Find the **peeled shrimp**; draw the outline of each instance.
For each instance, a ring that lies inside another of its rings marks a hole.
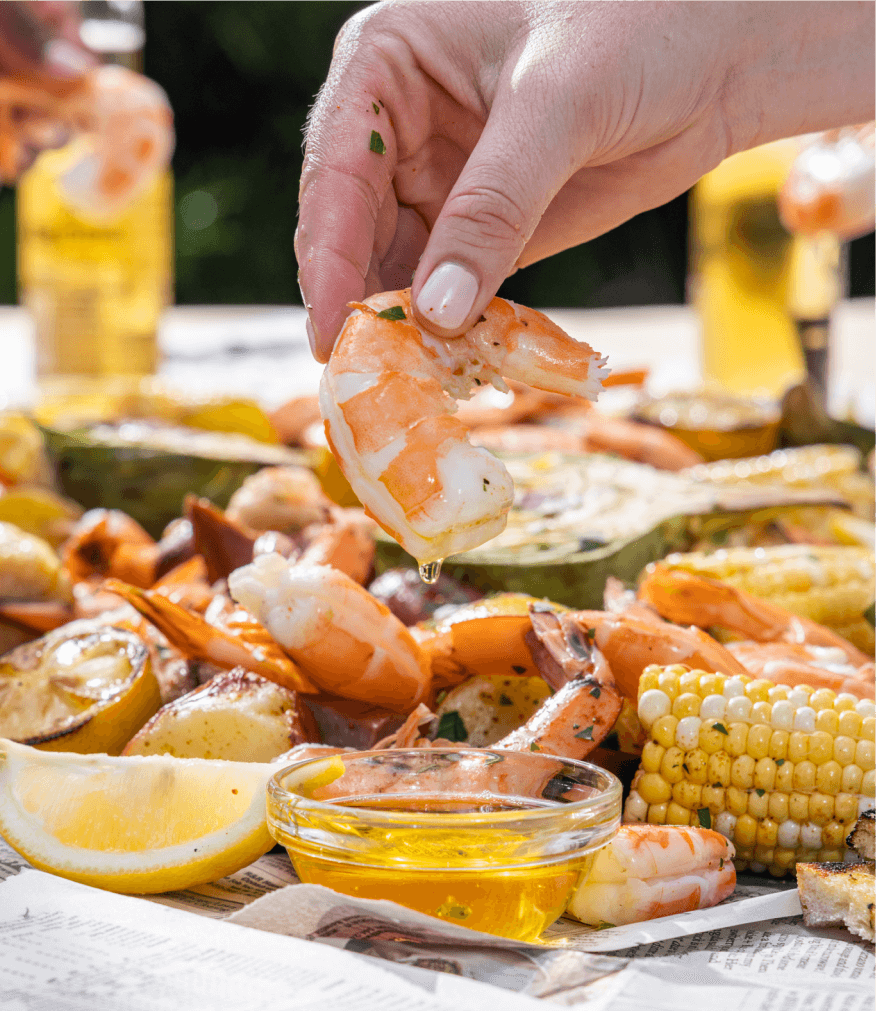
[[[320,402],[328,442],[353,490],[371,516],[423,565],[486,542],[503,530],[513,497],[513,482],[502,464],[486,450],[470,445],[465,425],[451,416],[454,399],[467,399],[475,388],[489,384],[506,391],[503,375],[542,389],[594,399],[607,372],[604,361],[587,345],[573,340],[540,313],[497,298],[492,301],[480,321],[461,338],[439,339],[418,326],[412,314],[409,290],[381,293],[353,306],[320,382]]]
[[[255,534],[267,531],[296,531],[315,523],[328,522],[331,502],[327,499],[317,478],[308,468],[295,466],[265,467],[245,479],[241,487],[232,496],[225,513],[230,521],[241,524]]]
[[[837,693],[848,693],[860,698],[875,698],[873,661],[858,666],[849,662],[844,651],[836,648],[790,643],[762,643],[743,641],[728,644],[727,648],[743,665],[751,676],[767,679],[777,684],[792,686],[807,685],[815,689],[828,689]]]
[[[328,566],[299,566],[277,555],[262,555],[229,576],[230,595],[255,616],[319,689],[344,697],[366,701],[407,715],[427,695],[432,685],[428,661],[406,627],[381,603],[344,573]]]
[[[734,847],[723,835],[711,830],[689,827],[635,824],[622,826],[611,842],[597,853],[589,874],[578,887],[567,907],[567,912],[582,922],[596,927],[617,926],[712,906],[728,897],[735,889]]]
[[[174,144],[172,113],[165,94],[155,82],[120,66],[103,66],[90,71],[76,87],[64,97],[57,97],[26,81],[0,80],[0,177],[7,183],[14,181],[26,165],[28,149],[59,145],[70,132],[75,137],[58,181],[63,198],[75,209],[100,217],[120,211],[168,165]]]

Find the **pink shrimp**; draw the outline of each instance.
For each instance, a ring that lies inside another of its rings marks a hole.
[[[369,512],[421,565],[484,543],[503,530],[513,497],[513,482],[502,464],[486,450],[471,446],[465,424],[452,417],[454,399],[467,399],[475,388],[492,383],[498,390],[507,390],[502,376],[523,381],[537,388],[594,399],[607,372],[602,359],[587,345],[573,340],[541,313],[495,298],[479,322],[461,338],[439,339],[418,326],[412,314],[409,290],[382,293],[354,305],[322,377],[320,400],[327,439],[351,487]]]

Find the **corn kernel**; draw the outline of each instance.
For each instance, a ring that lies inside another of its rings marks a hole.
[[[676,730],[676,744],[685,751],[693,750],[697,747],[699,740],[699,735],[702,722],[698,716],[687,716],[679,720]]]
[[[834,747],[833,745],[834,758],[841,766],[845,766],[854,761],[856,742],[852,737],[844,735],[834,737]]]
[[[789,819],[789,801],[787,793],[782,793],[774,792],[769,794],[768,814],[770,818],[780,825]]]
[[[839,794],[835,797],[834,806],[835,817],[838,821],[846,823],[857,820],[858,814],[858,799],[856,794],[845,792]]]
[[[700,676],[698,691],[702,698],[714,695],[721,695],[723,691],[723,687],[724,679],[722,675],[711,673],[707,673]]]
[[[806,863],[810,863],[818,860],[818,849],[804,848],[800,848],[797,853],[797,862]]]
[[[873,742],[868,740],[859,740],[856,747],[855,756],[855,762],[865,773],[874,769],[874,752],[876,749]]]
[[[735,786],[747,790],[752,789],[755,763],[754,759],[748,755],[742,754],[734,760],[731,769],[731,783]]]
[[[769,689],[773,683],[765,679],[756,679],[748,683],[745,690],[748,697],[752,703],[765,702],[769,702]]]
[[[673,800],[689,811],[693,810],[702,806],[702,786],[685,781],[674,784],[672,792]]]
[[[756,702],[752,708],[751,719],[752,723],[771,725],[771,719],[772,707],[769,702]]]
[[[675,825],[689,825],[691,813],[689,809],[675,802],[670,802],[667,807],[666,818],[665,823]]]
[[[696,716],[699,712],[700,706],[702,701],[698,695],[688,691],[678,695],[672,703],[672,715],[680,720],[686,717]]]
[[[810,821],[801,826],[801,843],[804,848],[818,851],[822,845],[822,831],[820,826]]]
[[[646,691],[658,689],[658,676],[660,669],[657,665],[651,665],[644,670],[641,675],[639,681],[639,696]]]
[[[793,727],[793,723],[795,708],[790,700],[777,700],[772,704],[771,719],[771,724],[775,730],[790,731]]]
[[[671,796],[671,787],[659,773],[647,773],[641,777],[638,786],[638,792],[647,803],[651,806],[664,804],[668,802]]]
[[[725,806],[725,798],[723,789],[705,785],[702,789],[702,805],[709,808],[713,814],[722,811]]]
[[[835,698],[835,693],[826,688],[817,690],[810,696],[809,705],[817,711],[828,709],[832,709]]]
[[[671,747],[666,750],[661,763],[660,773],[668,784],[673,784],[681,781],[684,777],[684,772],[682,766],[684,756],[684,752],[677,747]],[[653,802],[663,802],[655,800]]]
[[[728,699],[726,710],[726,717],[729,722],[748,722],[752,708],[752,702],[744,695]]]
[[[876,739],[876,717],[869,716],[862,719],[860,737],[869,741],[872,742]]]
[[[770,866],[773,862],[774,856],[774,848],[766,846],[759,845],[754,848],[754,863],[762,865],[766,868]]]
[[[769,752],[769,757],[775,760],[783,759],[787,759],[789,735],[787,731],[774,729],[770,739]]]
[[[774,761],[766,756],[758,760],[755,766],[753,784],[755,788],[770,792],[774,789],[777,767]]]
[[[738,819],[736,827],[735,840],[740,847],[751,847],[755,844],[757,829],[757,823],[755,819],[747,814],[742,814]]]
[[[757,760],[766,757],[769,752],[769,745],[772,734],[772,729],[767,725],[757,724],[749,728],[747,743],[747,751],[750,756]]]
[[[816,730],[827,733],[834,737],[838,734],[839,716],[832,708],[818,711],[816,717]]]
[[[799,731],[793,731],[789,737],[788,756],[791,761],[795,763],[805,760],[808,756],[809,748],[809,734]]]
[[[796,850],[800,839],[800,823],[793,819],[787,819],[778,824],[778,829],[777,838],[780,847],[793,850]]]
[[[737,697],[744,696],[745,685],[748,679],[737,675],[726,678],[723,690],[723,696],[729,700]]]
[[[833,849],[844,847],[845,838],[849,831],[847,826],[836,820],[832,820],[822,827],[822,835],[823,845]]]
[[[859,736],[862,722],[860,715],[852,709],[839,712],[838,721],[838,733],[855,739]]]
[[[843,711],[854,710],[858,700],[857,698],[847,693],[841,693],[837,695],[834,705],[837,711]]]
[[[727,838],[732,840],[734,835],[737,818],[728,811],[721,811],[718,815],[714,823],[714,829]]]
[[[651,734],[652,738],[665,748],[673,747],[675,741],[675,735],[677,723],[677,719],[671,715],[665,715],[655,721],[651,728]]]
[[[852,794],[860,794],[864,774],[860,767],[852,763],[844,767],[842,771],[842,780],[841,785],[843,791]]]
[[[809,750],[809,760],[818,765],[819,765],[832,759],[833,755],[834,738],[828,733],[821,731],[815,731],[811,736]]]
[[[644,746],[641,761],[641,768],[648,772],[654,773],[659,772],[666,749],[660,745],[653,741],[648,741]]]
[[[774,852],[773,863],[780,873],[786,873],[794,865],[796,858],[796,851],[793,849],[776,848]]]
[[[815,764],[809,761],[804,761],[796,764],[794,770],[793,786],[795,791],[809,793],[815,788],[816,768]]]
[[[747,812],[747,791],[734,786],[731,786],[726,789],[725,794],[728,812],[738,818]]]
[[[700,699],[699,690],[700,672],[689,670],[679,676],[678,682],[680,693],[693,693],[697,694],[698,700]]]
[[[782,765],[778,766],[778,759],[775,788],[778,792],[790,793],[793,787],[793,781],[794,767],[793,763],[785,760]]]
[[[816,777],[816,787],[820,792],[831,795],[836,795],[840,790],[842,779],[842,767],[835,761],[829,761],[818,766]]]
[[[865,798],[874,798],[874,770],[871,769],[863,773],[862,778],[860,792]],[[871,802],[868,806],[872,807],[874,806]]]
[[[765,791],[759,792],[753,789],[748,796],[748,806],[747,813],[759,821],[768,816],[768,797]]]
[[[818,854],[818,862],[841,862],[843,858],[844,850],[841,848],[822,848]]]
[[[726,699],[719,695],[710,695],[703,699],[699,712],[700,719],[711,723],[724,720],[726,708]]]
[[[833,797],[817,792],[812,794],[810,801],[809,816],[811,821],[819,825],[825,825],[833,818],[835,805]]]
[[[807,706],[799,708],[795,713],[794,720],[794,730],[810,735],[816,730],[816,714],[815,710]]]
[[[666,824],[667,803],[649,805],[647,821],[653,824]]]
[[[683,767],[689,780],[700,785],[706,784],[709,780],[708,776],[709,762],[709,756],[701,749],[697,748],[688,752],[684,758]]]
[[[761,821],[757,828],[756,841],[758,846],[765,847],[774,848],[777,842],[778,828],[776,821],[769,817]],[[763,862],[772,863],[772,857]]]
[[[809,815],[809,795],[797,792],[792,792],[789,797],[789,811],[790,817],[793,821],[802,823],[808,821]]]
[[[789,692],[789,687],[782,685],[774,685],[769,691],[769,697],[771,704],[780,701],[787,700]]]
[[[737,722],[731,724],[728,728],[728,733],[726,739],[725,749],[730,756],[737,757],[745,754],[749,729],[746,723]]]
[[[699,743],[700,748],[708,754],[713,755],[725,749],[725,744],[728,735],[715,729],[715,724],[704,722],[701,726],[700,730]]]
[[[638,718],[644,727],[649,728],[658,720],[668,714],[671,708],[671,702],[667,694],[657,688],[642,692],[640,691],[637,709]]]
[[[730,772],[732,763],[730,758],[724,751],[719,753],[710,755],[708,759],[708,782],[714,785],[726,786],[730,784]]]
[[[678,682],[678,675],[672,672],[674,667],[668,667],[658,675],[658,688],[662,691],[673,701],[679,693]]]
[[[623,812],[623,818],[625,822],[643,822],[647,819],[648,806],[636,790],[632,790],[625,804]]]

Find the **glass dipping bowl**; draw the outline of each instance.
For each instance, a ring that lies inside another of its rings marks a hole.
[[[267,787],[268,826],[273,837],[286,848],[301,880],[367,899],[387,899],[459,925],[523,941],[532,941],[563,912],[575,887],[590,868],[594,853],[615,835],[621,819],[621,784],[614,775],[597,766],[538,753],[479,749],[400,749],[343,754],[303,761],[275,773]]]

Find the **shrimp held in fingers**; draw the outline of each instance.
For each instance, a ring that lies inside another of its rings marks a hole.
[[[229,576],[231,597],[255,615],[318,688],[344,697],[363,700],[407,715],[431,690],[430,665],[410,633],[386,607],[343,572],[328,566],[299,566],[277,555],[264,555]]]
[[[355,494],[383,528],[423,565],[480,545],[502,531],[513,499],[513,484],[504,466],[486,450],[471,445],[465,424],[452,417],[455,399],[467,399],[476,388],[489,384],[506,390],[503,378],[516,379],[540,389],[595,399],[607,374],[603,360],[587,345],[573,340],[542,314],[495,297],[473,328],[459,338],[438,338],[418,326],[411,311],[409,290],[381,293],[354,305],[323,375],[320,400],[328,442]]]
[[[717,831],[693,827],[649,825],[622,825],[616,836],[596,855],[590,872],[576,890],[567,907],[567,913],[584,923],[594,926],[617,926],[713,906],[728,897],[735,889],[734,846]]]

